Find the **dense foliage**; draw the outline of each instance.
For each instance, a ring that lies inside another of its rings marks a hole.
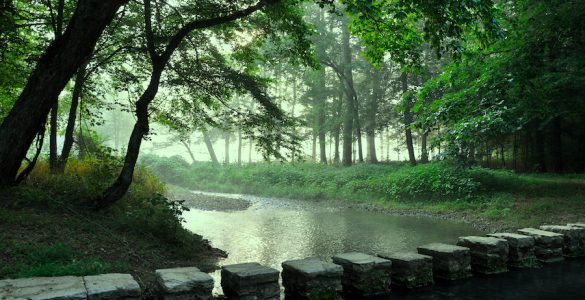
[[[440,76],[427,82],[418,95],[419,102],[416,109],[421,115],[419,122],[435,129],[440,128],[438,140],[447,145],[448,154],[468,160],[485,160],[497,151],[501,160],[501,165],[527,171],[582,171],[585,167],[585,162],[582,155],[585,112],[583,108],[585,80],[585,57],[581,51],[585,46],[585,3],[581,1],[534,1],[526,0],[509,3],[503,18],[508,25],[505,37],[484,50],[471,49],[465,53],[462,59],[449,65]]]

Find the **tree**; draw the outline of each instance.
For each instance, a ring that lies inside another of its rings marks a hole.
[[[11,185],[15,183],[16,175],[23,159],[35,136],[41,129],[58,96],[69,80],[92,51],[98,39],[105,28],[114,18],[119,8],[128,2],[127,0],[114,0],[110,1],[92,0],[80,0],[63,35],[53,41],[40,58],[26,85],[0,126],[0,186]]]

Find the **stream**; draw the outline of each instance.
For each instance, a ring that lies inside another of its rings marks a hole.
[[[466,223],[420,216],[399,216],[338,206],[328,203],[260,197],[245,195],[213,193],[194,191],[195,194],[242,201],[249,203],[243,207],[215,210],[206,207],[202,209],[196,206],[183,214],[186,222],[185,227],[209,240],[213,246],[228,252],[228,257],[220,262],[220,266],[248,262],[256,262],[281,270],[282,261],[315,256],[328,261],[332,255],[353,251],[371,254],[381,254],[404,251],[416,251],[416,247],[430,242],[456,243],[458,236],[486,234]],[[431,289],[424,289],[408,294],[393,293],[392,299],[585,299],[581,290],[585,288],[585,260],[576,260],[576,263],[561,263],[535,270],[514,271],[494,277],[495,280],[476,277],[447,285],[436,285]],[[220,270],[211,274],[215,280],[214,294],[221,294]]]

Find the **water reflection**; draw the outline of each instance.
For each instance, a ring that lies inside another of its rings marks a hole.
[[[455,242],[458,236],[477,234],[483,234],[466,224],[420,217],[391,216],[380,213],[343,208],[333,208],[308,202],[287,201],[254,197],[250,197],[254,204],[248,210],[228,212],[192,210],[184,214],[187,228],[211,241],[212,245],[228,252],[228,258],[221,262],[222,265],[255,261],[281,270],[280,264],[286,260],[311,256],[317,256],[323,259],[328,259],[335,254],[351,251],[356,251],[374,254],[410,250],[415,250],[416,246],[431,242]],[[219,284],[219,271],[212,275],[216,278],[216,293],[220,293]]]

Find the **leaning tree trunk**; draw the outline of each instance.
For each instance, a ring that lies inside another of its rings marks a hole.
[[[192,151],[189,141],[181,140],[180,141],[180,142],[186,149],[192,161],[192,163],[195,163],[196,161],[195,157]]]
[[[65,133],[63,147],[59,159],[57,168],[57,172],[62,173],[64,172],[73,144],[74,140],[74,132],[76,121],[77,113],[77,109],[79,105],[79,100],[81,96],[82,91],[85,79],[85,63],[78,71],[76,77],[71,100],[71,104],[68,119],[67,125]]]
[[[80,0],[65,32],[49,46],[39,60],[26,85],[10,112],[0,127],[0,185],[14,185],[17,172],[34,138],[45,122],[48,114],[64,87],[73,75],[92,52],[98,39],[107,25],[111,22],[119,8],[129,0],[113,0],[109,1],[97,0]]]
[[[153,61],[153,70],[149,84],[147,88],[136,103],[136,109],[135,114],[137,119],[130,137],[123,167],[121,172],[116,180],[105,192],[103,196],[96,205],[98,209],[107,207],[114,203],[123,197],[127,191],[132,181],[135,167],[138,157],[142,140],[149,130],[148,109],[149,105],[155,97],[158,91],[161,75],[166,62],[157,61]]]
[[[213,147],[213,144],[207,132],[208,131],[202,130],[203,138],[207,149],[210,156],[211,161],[214,163],[219,163]]]
[[[59,102],[56,98],[50,112],[50,128],[49,151],[49,165],[51,172],[56,173],[60,171],[57,150],[58,120],[58,116]],[[57,18],[53,20],[53,27],[55,36],[55,40],[61,37],[62,33],[64,14],[64,0],[59,0],[58,3],[57,14]],[[52,2],[48,1],[49,9]]]
[[[404,128],[405,128],[406,144],[408,152],[409,160],[412,166],[417,164],[414,151],[412,132],[410,126],[412,122],[412,112],[411,114],[412,103],[410,97],[406,96],[404,100],[406,103],[403,114]],[[402,89],[404,94],[406,94],[408,90],[407,74],[404,71],[401,75]]]

